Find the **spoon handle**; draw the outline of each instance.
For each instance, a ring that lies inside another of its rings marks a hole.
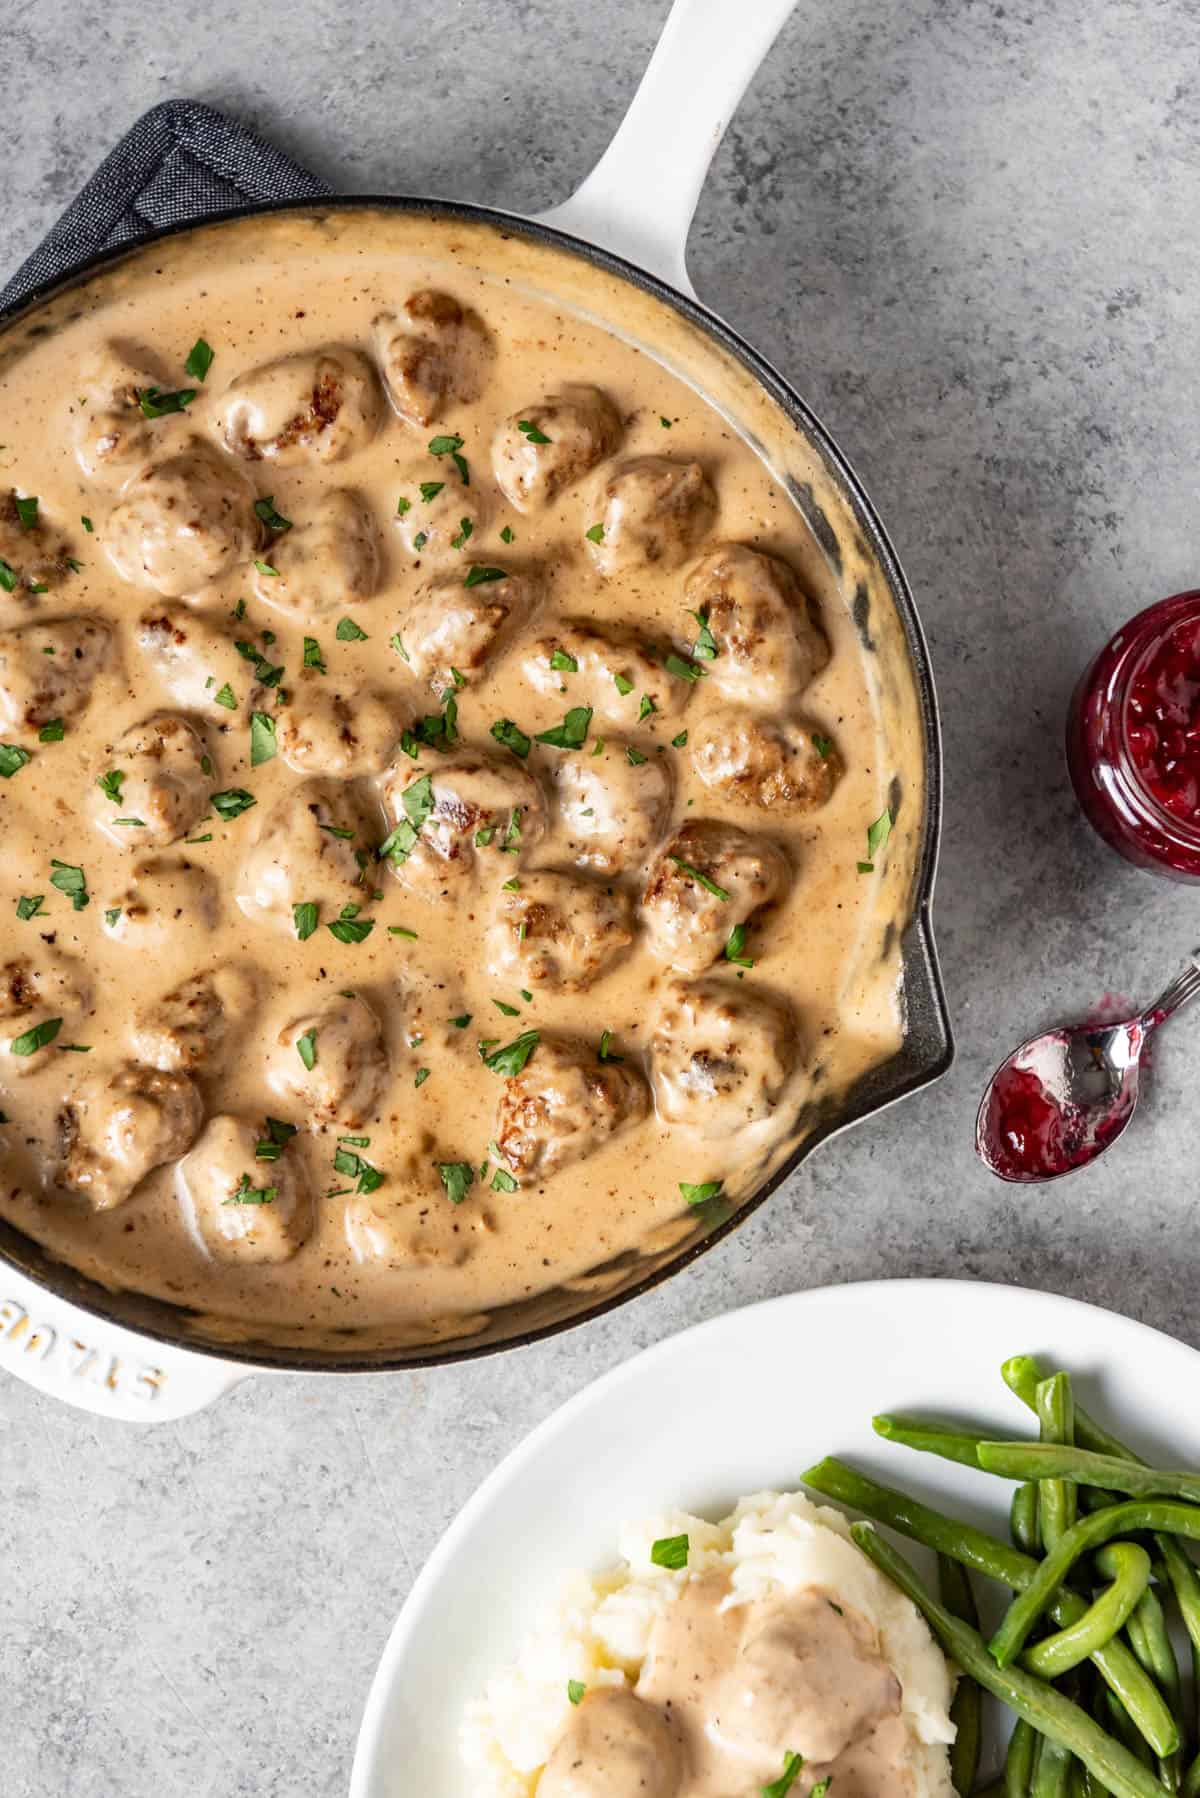
[[[1154,1028],[1200,993],[1200,950],[1196,950],[1187,965],[1143,1015],[1143,1023],[1147,1029]]]

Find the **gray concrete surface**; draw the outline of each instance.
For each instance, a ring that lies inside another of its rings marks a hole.
[[[1079,822],[1059,761],[1060,719],[1078,667],[1118,621],[1151,599],[1200,581],[1196,474],[1200,16],[1191,0],[839,0],[803,0],[720,151],[692,236],[696,286],[810,396],[868,482],[909,570],[932,644],[944,708],[948,780],[938,927],[961,1053],[942,1087],[828,1148],[731,1241],[674,1284],[600,1324],[507,1360],[415,1377],[250,1382],[205,1416],[150,1432],[103,1426],[0,1382],[0,1764],[6,1798],[323,1798],[344,1792],[361,1701],[391,1620],[416,1570],[454,1511],[501,1455],[566,1396],[638,1348],[729,1306],[797,1287],[878,1275],[940,1274],[1026,1283],[1092,1298],[1200,1342],[1195,1300],[1198,1010],[1164,1039],[1150,1102],[1122,1153],[1060,1188],[1014,1195],[976,1167],[970,1133],[980,1084],[998,1053],[1038,1023],[1085,1009],[1110,988],[1145,997],[1200,936],[1195,896],[1120,865]],[[245,117],[346,190],[428,190],[531,209],[565,194],[600,150],[655,39],[665,0],[240,1],[219,11],[170,0],[10,0],[0,38],[0,88],[9,98],[0,266],[15,267],[127,124],[154,100],[190,93]]]

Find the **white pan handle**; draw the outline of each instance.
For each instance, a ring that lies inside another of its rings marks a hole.
[[[128,1422],[152,1423],[174,1420],[202,1409],[248,1375],[244,1367],[159,1344],[98,1319],[50,1294],[13,1269],[0,1265],[0,1372],[10,1373],[42,1392],[97,1415]]]
[[[539,221],[616,253],[688,295],[694,294],[685,266],[688,230],[713,156],[749,82],[794,7],[796,0],[675,0],[658,43],[626,116],[596,167],[568,200],[540,216]]]

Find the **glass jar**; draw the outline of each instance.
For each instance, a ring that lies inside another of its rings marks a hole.
[[[1112,847],[1136,866],[1183,881],[1200,882],[1200,591],[1188,591],[1156,603],[1121,628],[1086,669],[1074,693],[1067,720],[1067,762],[1076,794],[1088,821]]]

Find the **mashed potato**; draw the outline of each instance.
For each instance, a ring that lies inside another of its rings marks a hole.
[[[730,1578],[729,1607],[815,1586],[857,1611],[878,1633],[880,1653],[902,1686],[901,1710],[912,1798],[953,1798],[946,1748],[955,1735],[948,1713],[953,1687],[951,1670],[914,1606],[869,1562],[853,1542],[843,1515],[796,1494],[761,1493],[741,1500],[731,1515],[715,1525],[683,1512],[671,1512],[622,1529],[619,1540],[622,1565],[595,1578],[575,1573],[566,1582],[557,1608],[542,1620],[523,1643],[514,1664],[492,1677],[482,1698],[469,1705],[462,1729],[462,1752],[472,1774],[472,1790],[486,1798],[528,1798],[536,1791],[541,1770],[572,1716],[567,1682],[620,1685],[636,1682],[646,1658],[651,1631],[692,1577],[721,1568]],[[654,1540],[685,1534],[689,1539],[688,1567],[674,1573],[651,1562]]]

